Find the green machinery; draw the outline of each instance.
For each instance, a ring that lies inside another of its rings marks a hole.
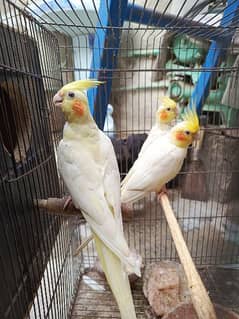
[[[172,38],[171,45],[170,56],[173,57],[166,62],[168,92],[169,96],[177,101],[181,104],[186,104],[191,96],[191,95],[200,75],[200,70],[207,52],[209,45],[208,41],[197,40],[191,37],[184,35],[177,35]],[[220,125],[231,127],[238,125],[239,109],[221,103],[222,99],[230,77],[230,73],[226,73],[225,71],[225,67],[230,67],[234,64],[236,56],[229,53],[226,62],[221,63],[221,65],[224,69],[223,73],[218,72],[214,76],[211,85],[211,89],[207,98],[203,106],[203,111],[214,114],[218,113],[219,122],[217,123]]]

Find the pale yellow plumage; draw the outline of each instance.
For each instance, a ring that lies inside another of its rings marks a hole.
[[[64,86],[61,90],[64,92],[70,91],[81,90],[81,91],[86,90],[90,88],[95,87],[101,84],[103,84],[103,82],[97,80],[91,79],[88,79],[84,80],[80,80],[71,82],[65,85]]]
[[[142,146],[138,155],[139,159],[155,141],[157,141],[163,137],[170,129],[172,125],[172,123],[175,119],[177,115],[177,105],[175,101],[166,96],[165,96],[161,98],[161,103],[159,107],[156,112],[156,120],[155,124],[150,131],[147,137],[147,138]],[[121,183],[121,187],[125,184],[130,177],[132,173],[134,170],[134,164],[133,166],[128,173]]]
[[[140,275],[140,258],[137,258],[130,250],[124,237],[123,230],[120,206],[120,178],[117,163],[112,144],[108,137],[101,132],[96,125],[89,111],[87,97],[81,90],[100,84],[98,81],[88,81],[77,81],[62,88],[54,98],[55,104],[61,107],[67,119],[63,136],[58,148],[58,165],[60,173],[76,207],[81,209],[85,218],[91,227],[94,236],[97,252],[109,284],[117,302],[123,319],[136,318],[133,302],[126,270]]]
[[[157,139],[163,136],[170,130],[172,123],[175,119],[177,115],[177,105],[175,101],[166,96],[165,95],[162,99],[161,104],[157,111],[156,112],[156,122],[155,124],[150,131],[147,138],[142,146],[141,151],[140,149],[139,157],[147,148],[147,147]]]
[[[187,111],[184,117],[185,121],[178,124],[173,127],[168,134],[157,140],[147,148],[147,149],[135,162],[132,168],[131,168],[129,177],[126,176],[126,180],[121,189],[121,203],[132,203],[146,196],[150,192],[159,192],[163,186],[177,175],[181,168],[185,157],[187,153],[187,148],[192,142],[195,134],[199,129],[198,119],[195,111]]]

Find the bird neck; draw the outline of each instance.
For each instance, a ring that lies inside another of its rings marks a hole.
[[[88,121],[79,119],[72,121],[67,121],[65,124],[63,132],[63,139],[74,139],[78,140],[82,138],[90,138],[92,139],[98,136],[99,132],[99,130],[97,126],[92,117],[90,118],[92,119]]]
[[[156,120],[156,124],[157,128],[163,131],[166,130],[168,130],[170,126],[169,123],[164,123],[157,121]]]

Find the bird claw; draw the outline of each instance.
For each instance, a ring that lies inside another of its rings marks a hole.
[[[160,201],[162,199],[160,198],[164,195],[168,195],[168,191],[165,185],[161,188],[160,192],[158,192],[158,197]]]

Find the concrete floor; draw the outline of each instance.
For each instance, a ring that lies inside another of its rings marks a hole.
[[[90,318],[94,319],[109,318],[120,318],[120,315],[114,299],[105,280],[95,271],[89,271],[83,275],[75,301],[72,313],[71,319],[77,319]],[[224,269],[220,268],[212,268],[204,267],[199,270],[199,272],[207,290],[208,290],[212,301],[238,313],[239,313],[239,270]],[[149,305],[142,292],[142,279],[139,279],[132,288],[132,290],[137,317],[139,319],[156,319],[152,315],[150,311]]]

